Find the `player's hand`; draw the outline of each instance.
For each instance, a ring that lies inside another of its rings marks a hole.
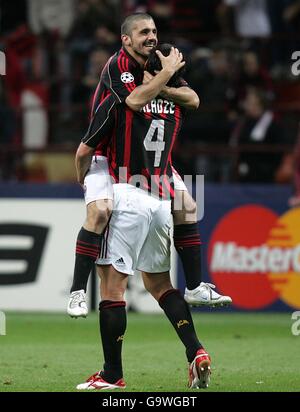
[[[144,71],[143,84],[147,84],[152,80],[154,76],[151,75],[148,71]]]
[[[183,61],[183,55],[179,51],[177,48],[172,47],[169,56],[164,56],[158,49],[156,52],[160,60],[162,65],[162,69],[170,72],[173,74],[180,69],[185,65],[185,61]]]

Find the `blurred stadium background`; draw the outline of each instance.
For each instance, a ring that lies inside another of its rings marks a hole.
[[[119,28],[123,17],[133,11],[148,11],[156,21],[160,40],[176,44],[183,50],[187,61],[186,81],[200,94],[201,108],[188,116],[174,153],[174,165],[184,175],[205,175],[204,194],[194,192],[200,210],[204,210],[202,225],[204,279],[215,283],[220,291],[233,297],[234,306],[226,311],[194,310],[194,316],[200,335],[215,359],[215,372],[210,391],[234,391],[299,390],[299,342],[300,326],[295,325],[300,307],[300,139],[299,125],[300,99],[300,9],[299,0],[148,0],[19,0],[15,2],[2,0],[0,6],[0,50],[6,61],[6,74],[0,76],[0,310],[6,314],[6,335],[0,337],[0,391],[68,391],[93,370],[100,358],[95,313],[86,321],[73,322],[65,314],[73,268],[75,240],[85,214],[81,189],[75,182],[74,153],[88,125],[92,95],[105,62],[120,47]],[[134,278],[127,293],[130,311],[126,363],[132,390],[184,391],[183,355],[153,299],[144,292],[139,278]],[[135,375],[135,354],[143,355],[143,350],[149,351],[142,382]],[[182,269],[173,252],[172,276],[179,289],[185,288]],[[96,309],[98,301],[96,278],[92,276],[89,286],[90,309]],[[82,354],[75,369],[70,367],[79,350]],[[3,316],[0,333],[4,335]],[[286,355],[280,362],[278,352]],[[163,366],[158,374],[155,364]],[[177,365],[174,356],[181,360]]]

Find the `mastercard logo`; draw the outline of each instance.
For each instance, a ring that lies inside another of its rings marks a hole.
[[[208,263],[211,277],[218,288],[220,293],[231,296],[236,307],[247,309],[260,309],[270,305],[279,299],[293,308],[300,308],[300,209],[293,209],[280,216],[269,209],[258,205],[247,205],[233,210],[224,216],[217,225],[210,239],[208,250]]]

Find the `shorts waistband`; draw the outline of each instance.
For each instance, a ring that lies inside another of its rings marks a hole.
[[[108,158],[106,156],[100,155],[95,155],[94,154],[93,159],[95,162],[102,160],[106,160],[107,162]]]

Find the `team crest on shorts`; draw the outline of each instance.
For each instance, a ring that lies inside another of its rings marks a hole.
[[[124,83],[130,83],[134,81],[134,76],[129,72],[123,72],[121,75],[121,81]]]

